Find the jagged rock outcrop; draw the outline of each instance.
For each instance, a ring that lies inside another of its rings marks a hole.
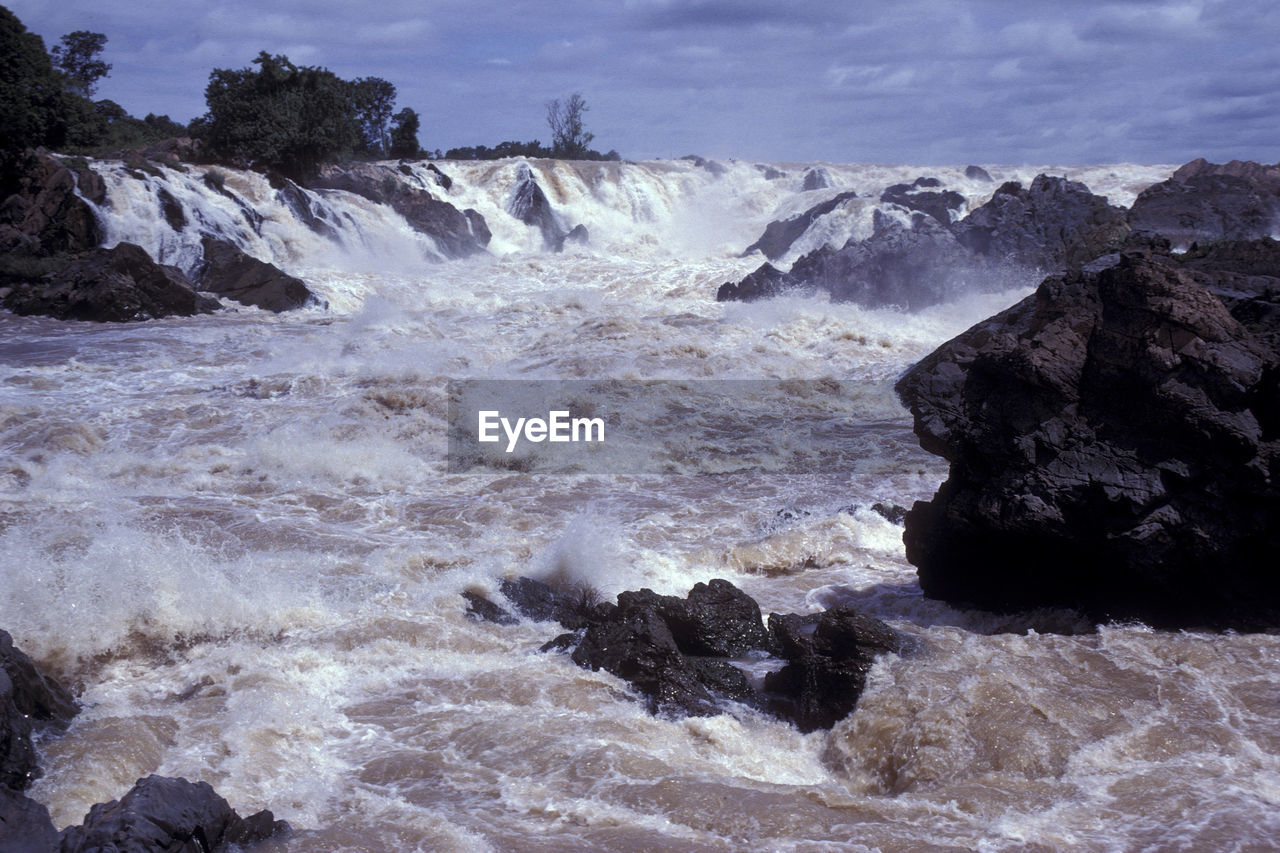
[[[907,209],[927,214],[944,226],[950,225],[953,219],[952,213],[957,213],[964,207],[964,197],[953,191],[936,191],[942,185],[938,179],[922,177],[911,184],[895,184],[885,189],[880,196],[881,203],[892,203]]]
[[[857,193],[849,190],[808,209],[804,213],[786,220],[770,222],[761,236],[741,254],[745,256],[759,250],[770,260],[775,260],[785,255],[790,248],[813,224],[820,217],[830,213],[850,199],[857,197]]]
[[[987,182],[993,182],[992,176],[982,167],[975,165],[968,165],[965,170],[965,177],[971,180],[977,180]]]
[[[62,252],[79,252],[97,247],[102,239],[101,229],[91,206],[75,193],[78,185],[85,196],[100,204],[107,193],[102,179],[81,161],[70,157],[65,161],[41,150],[34,153],[27,169],[17,180],[15,190],[0,203],[0,252],[18,252],[42,256]]]
[[[325,307],[325,301],[313,294],[303,281],[285,273],[273,265],[249,256],[232,243],[206,235],[202,240],[204,260],[195,277],[203,290],[227,297],[243,304],[255,306],[278,313],[311,305]]]
[[[1132,230],[1158,234],[1177,246],[1185,247],[1198,241],[1248,240],[1271,236],[1280,229],[1280,167],[1239,161],[1218,165],[1199,159],[1180,167],[1168,180],[1149,187],[1138,196],[1129,212],[1128,219]]]
[[[741,702],[791,721],[803,731],[828,728],[851,712],[864,686],[866,674],[878,654],[899,649],[898,636],[885,624],[842,607],[806,616],[771,614],[767,630],[756,601],[722,578],[695,585],[685,598],[659,595],[648,589],[620,593],[616,603],[596,603],[580,591],[563,592],[533,578],[503,580],[501,591],[519,614],[542,621],[556,621],[575,632],[552,639],[542,650],[572,651],[572,660],[584,668],[607,671],[629,682],[642,695],[651,713],[704,716],[722,713],[725,701]],[[471,616],[506,625],[516,617],[476,593],[465,593]],[[765,663],[769,673],[754,676],[753,665]]]
[[[221,307],[217,301],[197,293],[193,285],[177,267],[158,264],[140,247],[128,242],[109,249],[94,249],[64,268],[40,280],[14,282],[0,298],[1,304],[18,314],[51,316],[60,319],[103,321],[135,321],[176,315],[184,316],[215,311]]]
[[[952,228],[958,242],[977,254],[1049,271],[1080,266],[1121,246],[1129,230],[1124,209],[1110,205],[1105,197],[1095,195],[1082,183],[1040,174],[1027,189],[1017,182],[1007,182],[997,189],[990,201],[976,209]]]
[[[92,807],[82,824],[63,831],[58,853],[88,853],[94,851],[162,851],[166,853],[215,853],[228,850],[232,845],[244,845],[287,834],[292,830],[285,821],[276,821],[270,811],[264,810],[244,819],[207,783],[153,775],[142,779],[121,799]]]
[[[695,167],[703,169],[716,177],[720,177],[728,172],[728,168],[716,161],[707,159],[697,155],[686,155],[680,159],[692,162]]]
[[[1137,618],[1168,626],[1275,626],[1280,609],[1280,576],[1273,567],[1280,543],[1280,360],[1276,349],[1280,252],[1270,240],[1214,250],[1185,260],[1132,252],[1045,279],[1035,294],[951,340],[906,373],[895,387],[913,414],[922,447],[951,461],[950,476],[930,502],[917,502],[907,516],[904,540],[926,596],[1001,610],[1057,605],[1080,608],[1097,618]]]
[[[802,191],[810,191],[828,188],[832,186],[830,175],[825,169],[818,167],[810,167],[805,172],[802,185]]]
[[[474,210],[461,211],[450,203],[436,199],[430,192],[407,184],[401,180],[395,168],[371,163],[353,163],[341,165],[327,165],[320,167],[318,174],[306,183],[309,188],[347,191],[390,207],[406,219],[414,229],[433,238],[446,256],[453,258],[465,257],[483,251],[491,236],[482,216]]]
[[[766,264],[738,283],[726,283],[717,292],[717,301],[760,299],[790,291],[817,290],[829,293],[834,301],[853,301],[869,307],[901,306],[913,311],[952,298],[962,290],[1008,288],[1026,272],[988,262],[967,252],[945,227],[928,215],[914,214],[910,227],[876,212],[874,236],[862,241],[851,241],[838,251],[823,247],[798,259],[787,273]]]
[[[567,230],[561,218],[555,211],[536,179],[528,164],[521,163],[517,172],[517,181],[508,205],[508,212],[525,224],[538,228],[542,236],[544,248],[550,251],[559,252],[563,250],[566,241],[584,244],[588,242],[588,232],[584,225],[578,224]]]

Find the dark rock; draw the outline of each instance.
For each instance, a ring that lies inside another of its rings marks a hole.
[[[22,251],[45,256],[60,252],[79,252],[97,247],[103,238],[94,209],[75,193],[78,182],[86,183],[87,195],[105,198],[105,184],[81,160],[71,160],[78,168],[74,171],[57,158],[41,150],[33,155],[26,169],[16,180],[16,190],[0,203],[0,252]]]
[[[1272,236],[1280,212],[1280,182],[1266,178],[1265,167],[1258,166],[1259,179],[1244,177],[1251,172],[1245,168],[1234,169],[1235,174],[1225,171],[1214,171],[1205,163],[1206,168],[1196,169],[1182,168],[1170,179],[1147,188],[1138,196],[1129,212],[1129,224],[1136,231],[1154,232],[1182,247],[1198,241],[1247,240]]]
[[[15,285],[4,299],[4,305],[16,313],[46,315],[61,319],[104,321],[134,321],[176,315],[187,316],[199,313],[209,313],[220,308],[217,301],[198,294],[192,284],[177,267],[156,264],[142,248],[133,244],[122,243],[110,249],[96,249],[43,281]]]
[[[292,181],[278,176],[269,176],[276,191],[277,198],[302,222],[313,232],[334,241],[340,241],[340,235],[334,227],[315,211],[312,201],[307,192]]]
[[[770,297],[789,291],[820,291],[829,293],[834,301],[851,301],[871,307],[899,306],[914,310],[951,299],[962,292],[979,289],[998,289],[1014,286],[1026,279],[1025,271],[998,265],[965,251],[948,230],[927,215],[914,214],[910,228],[877,212],[874,235],[864,241],[851,241],[837,251],[825,246],[798,259],[786,274],[766,264],[739,283],[725,283],[716,294],[718,302],[732,299],[751,300]]]
[[[78,710],[70,694],[54,680],[42,674],[28,656],[14,646],[10,634],[0,629],[0,785],[20,792],[40,774],[31,737],[35,730],[49,728],[60,729],[67,725]]]
[[[718,162],[695,155],[686,155],[680,159],[691,161],[695,167],[704,169],[713,175],[717,177],[727,173],[728,169]]]
[[[1008,182],[997,189],[991,200],[954,225],[952,230],[960,244],[978,254],[1047,270],[1078,267],[1121,246],[1129,230],[1124,209],[1107,204],[1107,198],[1092,194],[1084,184],[1042,174],[1037,176],[1028,190],[1016,182]]]
[[[48,853],[57,849],[59,836],[46,807],[22,794],[0,786],[0,853]]]
[[[1201,176],[1221,175],[1249,180],[1269,192],[1280,192],[1280,164],[1270,165],[1261,164],[1253,161],[1244,161],[1232,160],[1225,164],[1213,164],[1202,158],[1198,158],[1176,169],[1171,178],[1176,181],[1185,182]]]
[[[895,504],[881,502],[877,502],[871,505],[872,510],[893,524],[898,525],[903,525],[908,512],[908,508]]]
[[[877,652],[896,647],[896,635],[883,623],[841,610],[808,617],[802,638],[779,633],[772,620],[803,617],[771,617],[770,630],[765,629],[757,602],[723,579],[697,584],[685,598],[659,595],[648,589],[620,593],[615,604],[594,604],[530,578],[503,580],[503,593],[519,613],[540,621],[557,621],[571,630],[542,645],[541,652],[572,650],[573,662],[593,670],[604,669],[631,683],[655,713],[704,716],[722,712],[724,701],[735,701],[771,711],[808,727],[828,726],[849,713],[863,685],[866,669]],[[762,694],[734,661],[771,653],[787,659],[792,668]],[[495,621],[511,615],[475,593],[464,593],[477,617]]]
[[[437,184],[447,191],[452,188],[453,180],[433,163],[427,165],[427,170],[435,174]]]
[[[925,213],[943,225],[950,225],[952,221],[951,213],[960,211],[964,204],[964,197],[953,191],[938,192],[922,191],[921,187],[940,186],[938,179],[920,178],[913,185],[901,184],[892,185],[881,194],[880,201],[899,205],[909,210]]]
[[[468,602],[466,617],[475,621],[485,621],[503,625],[517,624],[520,620],[500,606],[476,592],[468,590],[462,593],[463,598]]]
[[[805,171],[802,187],[802,191],[809,191],[828,188],[832,186],[831,180],[828,172],[824,169],[817,167],[811,167]]]
[[[836,607],[822,613],[805,616],[770,614],[769,630],[778,655],[789,661],[787,665],[765,677],[764,687],[770,694],[767,707],[776,714],[792,721],[803,732],[829,728],[852,712],[865,685],[867,673],[879,654],[898,651],[899,642],[896,634],[884,623],[844,607]]]
[[[417,231],[432,237],[445,255],[451,258],[465,257],[483,251],[489,237],[488,229],[479,230],[475,226],[476,219],[484,220],[478,212],[459,210],[451,204],[437,199],[425,190],[410,186],[401,181],[395,168],[371,163],[350,163],[322,166],[316,176],[308,181],[308,188],[338,190],[354,193],[377,203],[388,205],[400,215]]]
[[[1272,567],[1280,546],[1280,425],[1277,416],[1276,288],[1233,289],[1231,309],[1192,276],[1236,285],[1276,250],[1266,244],[1238,261],[1208,254],[1192,259],[1184,272],[1173,259],[1132,252],[1046,279],[1034,295],[951,340],[906,373],[895,387],[912,411],[922,447],[951,461],[950,476],[930,502],[917,502],[907,516],[904,540],[926,596],[998,610],[1056,606],[1077,607],[1096,618],[1139,618],[1161,626],[1280,625],[1280,577]],[[1253,332],[1233,312],[1259,327]]]
[[[163,186],[157,189],[157,197],[160,204],[162,216],[174,231],[180,231],[187,225],[187,219],[181,203]]]
[[[916,188],[940,188],[943,184],[941,180],[935,177],[927,176],[922,176],[917,178],[913,181],[912,186]]]
[[[965,170],[965,177],[971,180],[978,180],[988,182],[994,182],[992,177],[984,168],[974,165],[968,165]]]
[[[517,182],[511,200],[508,205],[508,211],[521,222],[538,228],[542,235],[544,248],[553,251],[562,251],[567,232],[535,178],[529,165],[521,163],[517,173]]]
[[[757,164],[756,169],[762,173],[766,180],[778,180],[787,177],[787,173],[779,170],[771,166],[761,164]]]
[[[257,306],[277,313],[310,305],[325,306],[324,300],[316,297],[302,281],[283,272],[273,265],[251,257],[230,242],[205,235],[202,239],[204,261],[196,277],[203,290],[225,296],[243,304]]]
[[[589,242],[589,233],[584,225],[580,224],[571,229],[565,237],[565,242],[573,242],[584,245]]]
[[[269,811],[260,812],[246,819],[241,817],[205,782],[193,783],[181,778],[170,778],[153,775],[141,780],[120,800],[93,806],[80,826],[69,828],[62,833],[59,853],[84,853],[109,850],[132,851],[165,851],[169,853],[210,853],[227,850],[230,845],[248,844],[287,834],[292,830],[285,821],[276,821]]]
[[[781,221],[775,221],[768,224],[763,235],[743,252],[743,257],[759,249],[769,260],[775,260],[785,255],[795,241],[804,234],[818,218],[831,212],[848,200],[856,197],[856,193],[851,191],[843,193],[810,208],[800,215]]]

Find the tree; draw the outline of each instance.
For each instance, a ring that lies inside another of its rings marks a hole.
[[[192,126],[205,140],[214,155],[235,163],[271,169],[298,180],[313,174],[321,163],[337,160],[352,152],[363,138],[352,96],[352,85],[323,68],[294,66],[285,56],[273,56],[263,51],[252,61],[259,69],[213,69],[206,91],[207,113]]]
[[[51,56],[55,65],[66,76],[68,88],[77,94],[86,97],[92,97],[99,80],[109,73],[112,66],[98,58],[108,40],[104,34],[81,30],[64,35],[60,39],[61,45],[53,47]]]
[[[420,149],[418,137],[418,132],[420,128],[420,118],[417,112],[410,108],[406,107],[395,115],[390,135],[390,156],[394,158],[411,158],[417,156]]]
[[[391,144],[388,134],[388,124],[392,117],[396,95],[396,87],[384,79],[374,77],[356,78],[352,85],[352,97],[363,138],[363,147],[365,151],[376,156],[386,156]]]
[[[40,37],[28,31],[18,18],[5,7],[0,6],[0,56],[5,57],[0,66],[0,178],[7,180],[26,149],[41,146],[59,146],[64,143],[66,131],[66,96]]]
[[[588,146],[594,138],[593,134],[584,130],[583,115],[589,108],[580,93],[573,93],[563,105],[558,98],[547,103],[547,121],[552,133],[552,146],[553,156],[565,159],[581,159],[589,151]]]

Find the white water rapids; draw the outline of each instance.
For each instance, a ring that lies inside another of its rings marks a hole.
[[[737,257],[769,223],[852,188],[860,196],[819,221],[790,255],[867,233],[882,188],[931,174],[978,206],[1005,180],[1064,173],[1123,205],[1170,167],[989,168],[997,183],[970,181],[957,169],[824,164],[833,188],[802,193],[803,164],[774,164],[784,179],[736,161],[719,177],[686,161],[622,164],[529,163],[565,225],[586,224],[591,242],[544,254],[539,233],[506,213],[520,162],[439,164],[455,181],[447,193],[419,163],[403,178],[484,216],[494,234],[488,255],[450,262],[391,210],[340,191],[312,194],[313,210],[336,230],[337,240],[310,231],[260,176],[224,170],[225,184],[263,218],[256,229],[237,201],[207,186],[201,168],[138,179],[116,163],[95,163],[110,191],[101,213],[109,245],[126,239],[189,271],[199,259],[199,233],[216,233],[307,281],[331,306],[275,315],[239,306],[215,315],[103,326],[0,314],[0,628],[77,693],[84,709],[66,734],[41,744],[46,774],[31,791],[64,827],[151,772],[208,781],[243,814],[269,807],[299,830],[278,848],[291,851],[902,850],[1270,850],[1280,834],[1280,637],[1160,632],[1129,624],[1070,634],[1071,618],[1046,613],[1034,629],[923,600],[896,527],[867,508],[876,500],[906,505],[932,495],[947,469],[915,445],[906,411],[891,412],[855,461],[811,475],[561,475],[445,470],[445,381],[456,378],[891,379],[949,337],[1026,294],[977,294],[914,315],[796,296],[749,304],[714,302],[716,286],[752,271],[764,259]],[[519,573],[587,580],[608,596],[642,586],[682,596],[696,582],[725,576],[758,600],[766,614],[854,603],[911,637],[910,650],[879,661],[857,711],[830,731],[808,734],[752,711],[676,721],[648,716],[621,680],[536,650],[560,628],[527,622],[512,628],[468,621],[461,593]],[[161,186],[182,204],[189,226],[176,233],[159,212]]]

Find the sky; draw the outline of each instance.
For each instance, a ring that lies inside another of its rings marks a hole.
[[[398,87],[397,107],[410,106],[423,115],[420,143],[427,149],[548,138],[546,102],[581,91],[589,107],[585,122],[599,151],[616,150],[629,160],[699,155],[777,162],[809,161],[903,163],[930,165],[999,164],[1179,163],[1194,159],[1280,161],[1280,4],[1272,0],[1159,0],[1155,2],[1091,2],[1087,0],[796,0],[206,0],[200,4],[145,0],[9,0],[6,5],[51,48],[65,32],[90,29],[109,37],[103,59],[115,66],[95,96],[115,100],[133,115],[165,114],[183,123],[206,112],[203,95],[212,68],[246,68],[261,50],[288,56],[295,64],[324,66],[344,78],[380,76]]]

